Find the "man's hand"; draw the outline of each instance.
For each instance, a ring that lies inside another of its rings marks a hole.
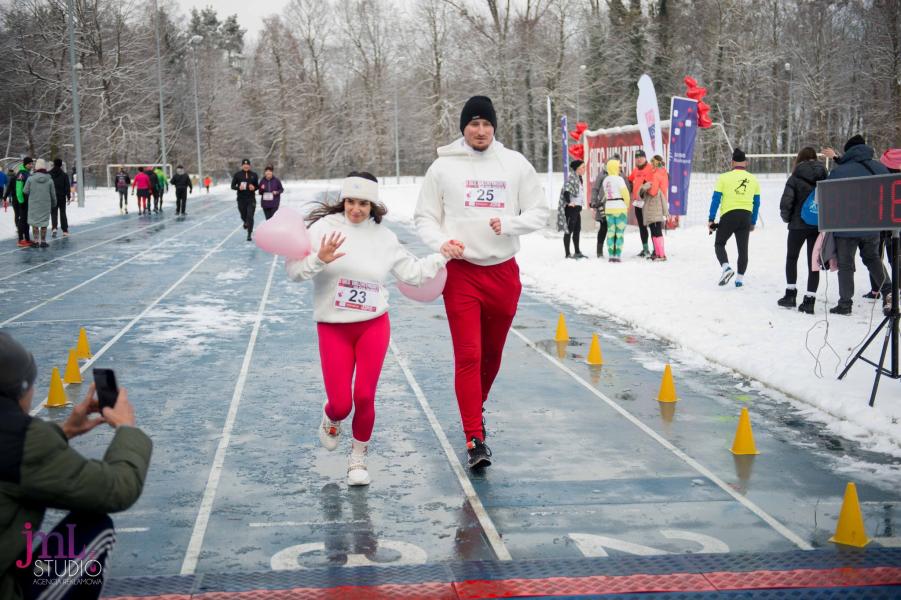
[[[440,251],[447,259],[462,259],[465,248],[463,243],[457,240],[450,240],[441,245]]]
[[[827,158],[831,160],[834,160],[838,156],[836,151],[831,147],[827,147],[822,150],[822,154]]]
[[[750,231],[754,232],[756,228],[756,224],[752,224],[750,228]]]
[[[490,219],[489,223],[492,229],[497,235],[501,235],[501,219],[499,218],[495,217]]]
[[[106,422],[110,424],[114,429],[120,426],[128,426],[135,427],[135,421],[134,410],[128,399],[127,389],[121,387],[114,407],[105,407],[102,411],[102,415]],[[93,384],[90,391],[93,393]]]
[[[711,221],[708,221],[708,228],[709,236],[713,234],[716,228],[715,222],[713,220],[709,220]]]
[[[101,417],[90,418],[89,415],[99,413],[99,405],[97,399],[94,397],[95,389],[94,383],[90,385],[87,394],[82,402],[73,408],[71,413],[62,426],[63,431],[68,440],[88,432],[97,426],[105,422],[105,419]]]
[[[255,187],[253,184],[249,184],[248,187],[249,190],[251,191],[255,191],[256,188]]]
[[[339,232],[333,232],[330,234],[322,237],[320,248],[318,252],[318,256],[321,261],[327,264],[333,262],[346,254],[337,252],[346,239]]]

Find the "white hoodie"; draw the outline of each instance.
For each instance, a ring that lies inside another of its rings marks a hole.
[[[439,253],[418,259],[405,249],[391,230],[370,218],[359,224],[350,223],[343,214],[331,214],[315,222],[308,231],[312,246],[312,253],[304,259],[286,261],[288,276],[295,281],[314,279],[314,318],[317,322],[336,323],[361,322],[379,317],[387,311],[389,294],[385,284],[389,274],[406,283],[416,285],[435,276],[448,260]],[[322,237],[337,231],[347,238],[337,252],[345,255],[327,264],[318,258]]]
[[[429,168],[423,181],[414,215],[416,227],[421,238],[431,249],[438,251],[444,243],[452,239],[460,240],[465,245],[464,259],[475,264],[485,266],[501,263],[513,257],[519,249],[519,236],[545,227],[548,216],[545,193],[534,168],[522,154],[506,148],[495,139],[484,152],[473,150],[462,138],[438,150],[438,157]],[[494,216],[501,218],[501,235],[495,234],[489,223]]]

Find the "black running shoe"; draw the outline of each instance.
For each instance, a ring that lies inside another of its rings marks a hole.
[[[467,445],[469,458],[468,465],[470,469],[480,469],[491,465],[491,451],[485,443],[477,438],[473,437]]]
[[[861,296],[863,297],[861,298],[874,300],[882,298],[881,297],[881,293],[878,291],[872,291],[872,290],[867,293]]]

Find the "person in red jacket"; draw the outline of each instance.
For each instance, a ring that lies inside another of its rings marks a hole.
[[[647,182],[651,181],[653,171],[653,167],[647,160],[644,150],[638,150],[635,155],[635,166],[628,176],[628,180],[631,186],[630,192],[632,199],[632,206],[634,206],[636,219],[639,227],[639,231],[643,249],[638,256],[642,257],[646,257],[650,256],[648,244],[648,229],[644,222],[644,218],[643,214],[645,201],[640,192],[642,186]]]
[[[136,191],[139,214],[150,213],[150,199],[153,189],[153,185],[150,177],[143,167],[138,167],[138,171],[132,183],[132,189]]]

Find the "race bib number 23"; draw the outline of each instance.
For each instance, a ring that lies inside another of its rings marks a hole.
[[[340,278],[338,281],[334,305],[338,309],[361,311],[366,312],[376,312],[380,297],[380,285],[376,283]]]
[[[492,181],[484,180],[467,180],[465,183],[464,198],[464,206],[468,208],[484,208],[501,209],[505,208],[507,196],[507,182],[503,180]]]

